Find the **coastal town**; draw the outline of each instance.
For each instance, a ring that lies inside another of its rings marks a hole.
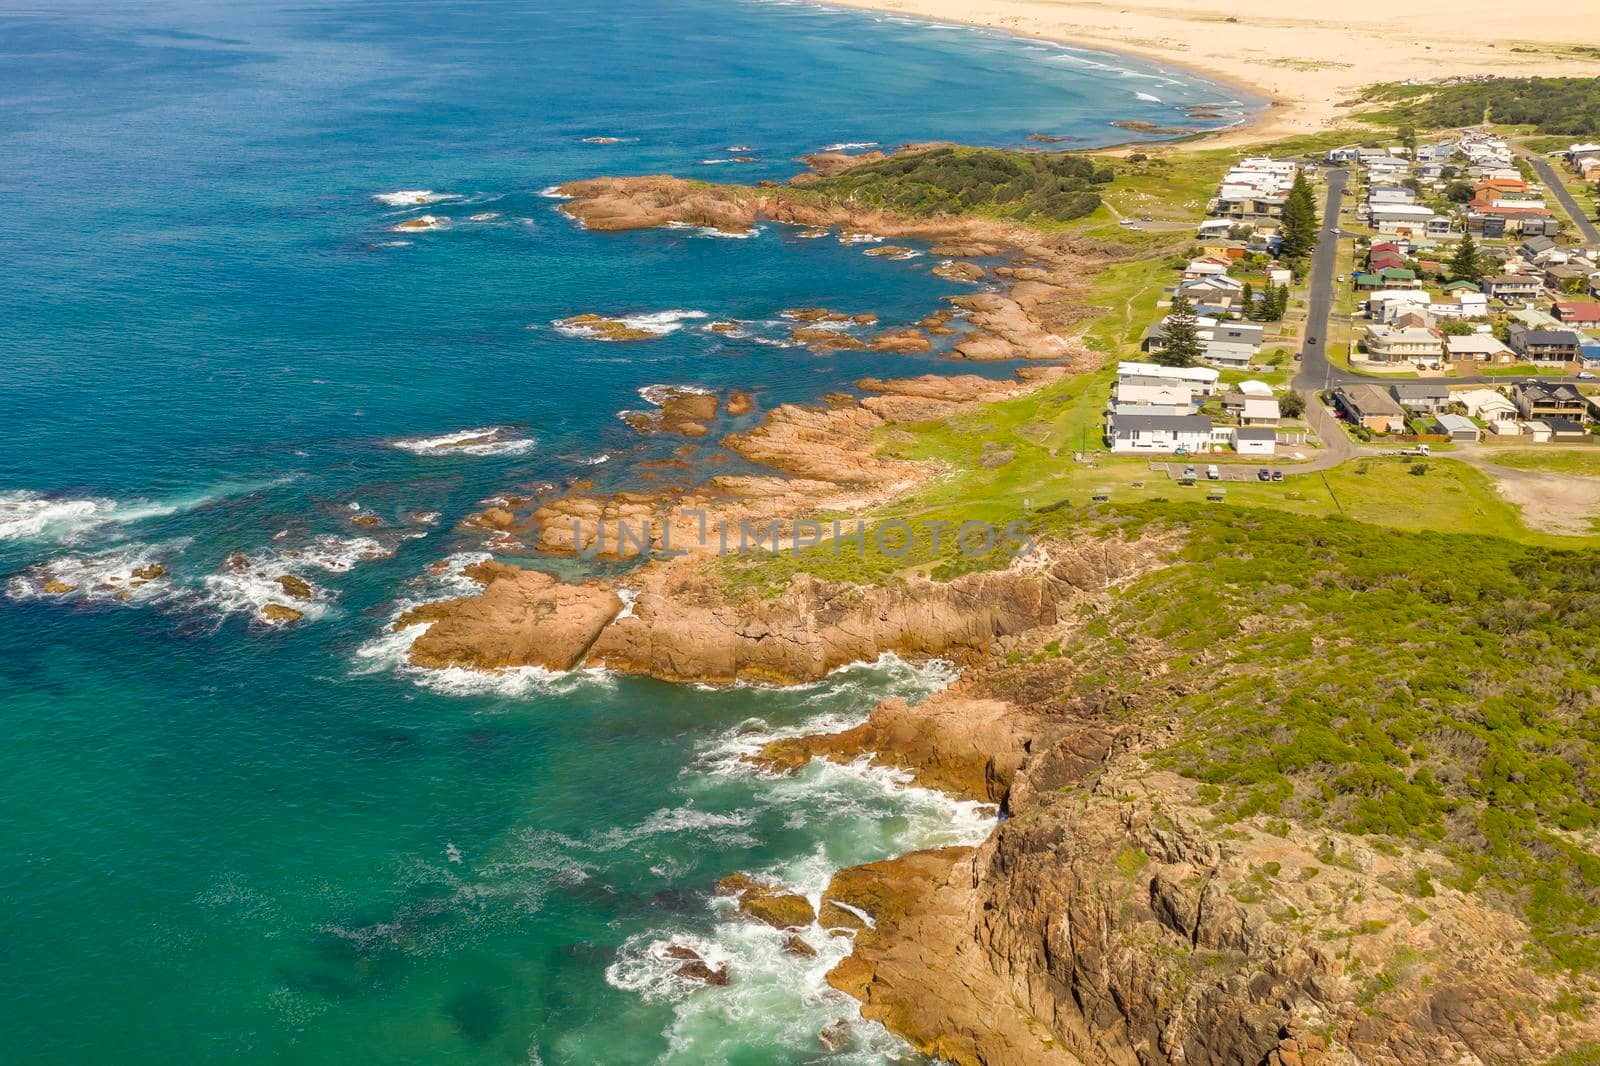
[[[1111,453],[1210,458],[1247,463],[1272,456],[1274,467],[1246,470],[1208,465],[1208,478],[1254,477],[1267,481],[1320,458],[1402,450],[1422,455],[1459,446],[1595,442],[1600,429],[1600,242],[1590,216],[1600,169],[1600,144],[1580,141],[1538,155],[1494,131],[1470,128],[1421,139],[1408,127],[1389,143],[1341,147],[1284,159],[1244,154],[1220,180],[1195,233],[1191,254],[1156,305],[1162,314],[1143,331],[1140,361],[1120,361],[1105,412],[1104,440]],[[1194,464],[1166,465],[1182,481],[1197,478]],[[1566,184],[1588,192],[1588,214],[1574,202]]]

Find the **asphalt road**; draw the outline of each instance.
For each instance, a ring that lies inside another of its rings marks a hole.
[[[1293,381],[1293,387],[1308,398],[1308,409],[1315,404],[1312,394],[1328,385],[1348,380],[1357,380],[1357,376],[1332,366],[1326,356],[1328,322],[1333,298],[1340,208],[1348,174],[1345,170],[1334,169],[1326,171],[1327,195],[1322,213],[1320,238],[1312,257],[1308,296],[1308,315],[1305,323],[1300,368]]]
[[[1516,151],[1530,162],[1547,188],[1564,206],[1586,243],[1600,243],[1600,229],[1584,214],[1581,206],[1565,186],[1560,177],[1546,159],[1518,145]]]

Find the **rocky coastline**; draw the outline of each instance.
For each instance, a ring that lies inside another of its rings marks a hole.
[[[815,759],[870,760],[955,797],[997,805],[1004,817],[981,847],[940,848],[838,871],[816,905],[787,889],[733,873],[717,887],[743,917],[778,929],[790,954],[815,955],[806,930],[852,938],[850,951],[827,981],[920,1051],[957,1064],[1184,1066],[1543,1061],[1560,1051],[1562,1036],[1504,993],[1520,985],[1534,1004],[1563,995],[1560,980],[1518,967],[1515,953],[1483,947],[1527,942],[1515,918],[1468,893],[1440,889],[1422,925],[1391,920],[1413,904],[1402,887],[1425,875],[1424,858],[1404,851],[1376,853],[1359,836],[1269,824],[1261,817],[1219,827],[1194,782],[1149,759],[1177,731],[1172,709],[1185,693],[1151,649],[1104,642],[1103,653],[1144,668],[1144,685],[1121,693],[1080,683],[1095,664],[1050,653],[1105,613],[1121,588],[1173,563],[1182,548],[1177,532],[1113,533],[1039,545],[1007,566],[938,581],[914,572],[871,587],[795,574],[775,596],[730,588],[715,564],[740,526],[856,511],[886,503],[941,471],[876,454],[876,442],[899,425],[950,416],[1025,393],[1099,360],[1075,337],[1095,309],[1084,307],[1085,278],[1108,256],[1024,228],[977,220],[916,220],[808,197],[804,183],[748,189],[651,176],[566,183],[562,210],[594,231],[690,225],[743,234],[761,220],[805,227],[804,235],[932,240],[935,275],[1001,283],[872,342],[911,351],[966,319],[953,359],[1046,361],[1002,382],[970,374],[856,382],[861,394],[759,411],[755,396],[678,388],[656,396],[657,410],[628,422],[643,434],[706,438],[721,416],[760,417],[719,444],[764,471],[604,495],[579,482],[562,492],[505,499],[469,521],[497,546],[635,565],[621,576],[576,583],[492,560],[466,568],[480,592],[406,610],[393,628],[416,633],[407,656],[420,668],[596,668],[690,684],[802,683],[887,652],[956,662],[962,679],[919,704],[887,699],[849,731],[775,741],[749,760],[767,772],[791,773]],[[821,345],[839,313],[808,307],[787,313],[798,343]],[[679,977],[717,987],[739,978],[676,946]],[[862,157],[812,159],[817,173],[838,173]]]

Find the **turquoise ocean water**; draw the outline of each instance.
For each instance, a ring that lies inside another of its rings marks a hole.
[[[892,262],[767,226],[743,241],[686,231],[589,235],[563,218],[541,190],[576,176],[661,172],[740,180],[788,177],[796,155],[832,145],[937,138],[1012,145],[1036,130],[1096,144],[1125,138],[1108,120],[1182,121],[1179,104],[1252,105],[1222,88],[1141,62],[953,28],[802,5],[653,0],[505,3],[84,3],[0,9],[0,191],[7,202],[0,297],[0,811],[1,1060],[10,1063],[875,1063],[911,1059],[889,1034],[859,1023],[850,1049],[825,1054],[817,1030],[856,1009],[822,981],[845,945],[817,936],[820,960],[781,955],[777,934],[728,919],[709,891],[729,871],[759,871],[815,894],[837,866],[982,836],[993,813],[909,788],[880,772],[817,765],[789,780],[743,770],[737,756],[773,734],[852,725],[883,695],[930,693],[949,677],[938,665],[862,664],[807,689],[710,691],[600,676],[422,674],[401,669],[384,625],[400,605],[453,591],[427,565],[480,546],[453,526],[492,494],[581,476],[623,486],[636,458],[665,455],[678,441],[643,441],[615,417],[653,383],[752,387],[763,404],[810,399],[860,377],[937,371],[939,359],[852,352],[821,358],[775,344],[779,309],[816,304],[914,322],[958,287],[927,276],[928,258]],[[624,347],[561,334],[551,320],[589,310],[640,316],[662,339]],[[304,622],[276,629],[252,620],[281,572],[301,574],[319,593]],[[655,952],[674,936],[731,965],[729,988],[687,987]],[[440,454],[430,439],[497,426],[495,446]],[[397,234],[395,224],[427,211],[448,221],[434,232]],[[699,328],[714,317],[747,322],[747,338],[719,338]],[[448,195],[421,208],[376,198],[405,189]],[[154,562],[168,574],[120,598],[135,568]]]

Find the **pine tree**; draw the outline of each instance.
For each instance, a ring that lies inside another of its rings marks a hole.
[[[1247,318],[1253,318],[1255,311],[1255,296],[1253,286],[1250,282],[1245,282],[1242,287],[1241,294],[1242,315]]]
[[[1483,261],[1470,234],[1465,234],[1448,266],[1448,270],[1452,278],[1475,282],[1480,281],[1484,273]]]
[[[1160,365],[1172,367],[1183,367],[1197,365],[1202,351],[1193,305],[1185,296],[1177,295],[1173,299],[1164,327],[1162,347],[1154,353],[1153,358]]]
[[[1317,243],[1319,223],[1315,197],[1302,172],[1297,175],[1285,202],[1281,223],[1282,244],[1280,250],[1280,258],[1288,260],[1300,259],[1310,253]]]
[[[1288,310],[1290,298],[1289,290],[1287,285],[1280,285],[1277,290],[1274,305],[1273,321],[1279,321],[1283,319]]]

